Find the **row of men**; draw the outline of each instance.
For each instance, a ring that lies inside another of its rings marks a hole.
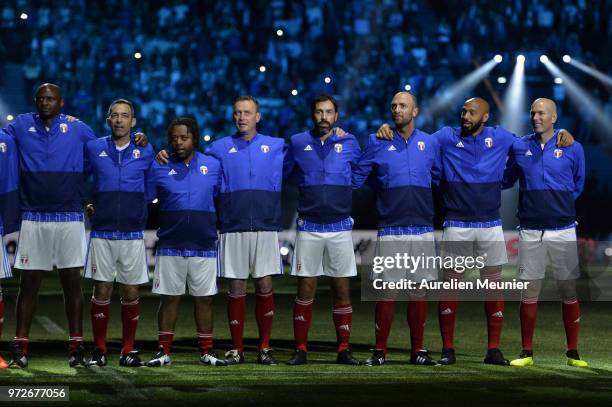
[[[2,205],[3,234],[21,228],[15,267],[22,270],[17,309],[16,335],[10,346],[13,367],[26,367],[30,326],[43,273],[57,267],[64,292],[69,328],[69,366],[106,365],[106,334],[113,281],[120,283],[123,332],[120,365],[143,366],[133,343],[139,314],[138,286],[148,280],[143,237],[147,203],[154,197],[159,198],[160,214],[153,292],[162,295],[158,313],[159,351],[148,363],[149,367],[169,364],[179,300],[187,285],[194,302],[201,362],[216,365],[244,363],[243,334],[247,278],[254,277],[259,344],[258,362],[265,365],[276,364],[270,348],[274,303],[271,276],[283,273],[277,233],[280,228],[280,194],[283,180],[295,167],[299,185],[297,233],[291,273],[299,278],[293,316],[295,351],[287,364],[296,365],[307,363],[307,340],[318,276],[330,276],[337,341],[337,363],[359,365],[349,351],[352,312],[348,279],[357,275],[352,241],[351,194],[372,175],[377,195],[379,241],[433,241],[432,184],[440,184],[445,208],[444,240],[472,242],[475,252],[486,252],[489,242],[504,242],[499,213],[501,189],[520,181],[519,216],[523,240],[576,240],[574,202],[584,184],[584,153],[568,132],[555,130],[556,110],[552,100],[537,99],[530,110],[535,134],[520,139],[501,127],[486,127],[490,106],[480,97],[464,102],[460,128],[445,127],[432,136],[415,128],[418,107],[415,95],[399,91],[390,102],[394,129],[384,126],[371,136],[363,154],[355,137],[334,127],[338,119],[337,103],[330,94],[314,98],[311,107],[314,129],[292,136],[288,146],[283,139],[257,133],[256,126],[261,117],[256,98],[241,95],[234,103],[235,135],[216,140],[204,154],[197,151],[200,136],[196,122],[188,118],[175,119],[167,129],[171,154],[162,151],[156,156],[143,135],[131,135],[136,119],[133,104],[122,98],[112,103],[107,114],[111,135],[97,140],[88,125],[60,113],[64,102],[59,86],[43,83],[35,94],[37,113],[21,114],[2,133]],[[424,291],[413,291],[407,308],[411,334],[411,363],[424,365],[455,364],[454,329],[458,298],[450,291],[439,303],[439,322],[443,342],[442,357],[435,361],[422,345],[427,309]],[[533,282],[523,294],[521,317],[523,352],[512,364],[533,365],[532,341],[540,285],[548,253],[545,247],[523,257],[541,259],[525,263],[520,278]],[[576,299],[573,269],[558,273],[570,366],[586,366],[577,351],[580,310]],[[230,279],[228,317],[233,347],[221,359],[212,349],[212,296],[217,293],[216,276]],[[505,306],[501,291],[489,290],[485,303],[488,331],[486,363],[509,365],[499,348]],[[383,365],[395,306],[393,295],[375,304],[376,346],[366,365]],[[95,347],[90,360],[85,360],[82,333],[82,298],[79,271],[85,265],[85,275],[94,279],[91,313]],[[93,172],[95,189],[92,202],[85,207],[93,225],[87,251],[82,211],[84,174]],[[497,282],[507,258],[505,249],[489,252],[481,276]],[[463,275],[445,269],[444,279],[460,279]],[[5,277],[11,273],[4,253]]]

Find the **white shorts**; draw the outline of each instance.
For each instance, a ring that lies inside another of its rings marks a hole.
[[[248,279],[250,275],[254,278],[259,278],[271,275],[282,275],[283,271],[282,258],[280,254],[278,235],[277,231],[259,231],[255,232],[239,232],[223,233],[219,235],[218,256],[218,277],[237,279]]]
[[[297,231],[296,236],[293,256],[291,264],[291,275],[302,277],[310,277],[325,276],[337,278],[346,277],[352,277],[357,275],[356,265],[352,235],[351,231],[329,232],[319,232]]]
[[[91,237],[86,258],[85,277],[90,278],[96,281],[111,282],[116,281],[119,283],[127,285],[138,285],[147,283],[149,280],[144,240],[115,240]]]
[[[378,236],[375,252],[376,257],[395,257],[398,253],[403,257],[404,253],[416,260],[421,259],[416,268],[385,269],[382,273],[376,273],[372,270],[371,279],[381,279],[384,281],[400,281],[404,279],[410,281],[421,282],[422,280],[433,281],[438,279],[438,270],[434,257],[436,254],[434,232],[426,232],[426,233],[411,235],[388,235]]]
[[[519,229],[518,277],[523,280],[537,280],[545,278],[546,266],[550,265],[553,270],[554,278],[558,280],[568,280],[577,279],[580,275],[577,244],[575,227],[561,230],[541,230]]]
[[[6,246],[3,239],[3,237],[0,233],[0,242],[2,246],[0,249],[0,279],[11,278],[12,276],[12,272],[8,254],[6,250]]]
[[[185,286],[189,286],[189,294],[192,296],[211,296],[217,294],[216,275],[217,262],[215,257],[194,257],[172,256],[157,256],[155,265],[153,287],[152,292],[156,294],[165,295],[177,296],[185,294]]]
[[[445,227],[443,231],[443,242],[441,246],[441,256],[484,257],[484,262],[485,266],[499,266],[507,263],[508,261],[503,231],[502,226],[493,226],[495,227],[481,228]]]
[[[86,252],[86,239],[84,223],[80,221],[56,222],[47,222],[22,220],[17,250],[15,258],[15,268],[23,270],[37,270],[52,271],[54,266],[58,269],[83,268]]]

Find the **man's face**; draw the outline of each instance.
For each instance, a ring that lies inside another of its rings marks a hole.
[[[35,97],[36,108],[38,113],[42,119],[46,119],[53,118],[59,115],[64,104],[64,102],[58,89],[51,87],[42,87],[37,93]]]
[[[489,115],[484,105],[476,101],[471,101],[464,104],[462,109],[460,122],[462,134],[466,134],[471,135],[477,132],[484,124],[488,119]]]
[[[170,140],[172,149],[177,160],[183,161],[191,155],[194,151],[195,147],[193,136],[185,125],[175,125],[171,130]]]
[[[312,114],[312,118],[313,122],[318,134],[323,135],[327,134],[331,131],[338,119],[338,114],[332,102],[328,100],[321,102],[317,103]]]
[[[551,104],[541,101],[539,101],[532,104],[530,113],[531,117],[532,126],[535,133],[540,134],[545,133],[553,128],[554,124],[557,119],[557,115],[550,105]]]
[[[107,123],[111,129],[113,136],[119,138],[124,137],[129,135],[130,131],[136,124],[136,120],[133,116],[130,106],[124,103],[116,103],[111,109],[110,114],[107,119]]]
[[[240,134],[250,134],[256,131],[256,126],[260,119],[260,114],[257,110],[256,104],[253,101],[247,100],[245,101],[239,101],[234,104],[234,111],[233,116],[236,128]]]
[[[394,122],[396,128],[404,127],[412,122],[412,120],[416,117],[418,113],[418,109],[414,104],[413,99],[409,94],[401,93],[394,96],[391,103],[391,110],[392,118]]]

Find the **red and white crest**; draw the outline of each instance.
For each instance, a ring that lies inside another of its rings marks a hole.
[[[484,141],[486,146],[489,148],[491,148],[493,145],[493,139],[489,137],[486,137]]]
[[[563,150],[561,149],[555,149],[554,152],[554,157],[558,159],[562,157],[563,153]]]
[[[334,145],[334,149],[336,153],[341,153],[343,148],[342,145],[343,144],[338,143]]]
[[[7,152],[7,147],[6,143],[0,143],[0,152],[5,153]]]
[[[417,145],[418,149],[418,150],[423,151],[424,151],[426,146],[424,142],[422,141],[418,141]]]
[[[260,148],[263,153],[268,153],[270,150],[269,146],[264,144],[260,146]]]
[[[135,149],[132,151],[132,155],[134,159],[136,159],[140,158],[141,154],[140,150],[139,149]]]
[[[62,133],[67,133],[68,129],[68,125],[64,123],[61,123],[59,126]]]
[[[208,170],[207,166],[202,165],[199,169],[201,174],[206,175],[208,174]]]

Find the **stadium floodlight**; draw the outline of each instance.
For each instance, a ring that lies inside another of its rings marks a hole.
[[[140,59],[142,58],[142,54],[139,52],[135,52],[134,54],[134,58],[136,59]]]
[[[555,64],[551,61],[547,61],[544,65],[552,76],[561,80],[563,85],[567,91],[569,101],[581,112],[587,112],[592,117],[594,128],[597,132],[609,138],[612,131],[612,120],[606,115],[600,103],[583,88]],[[572,60],[571,64],[576,66],[576,61]]]
[[[29,16],[28,15],[27,13],[21,13],[20,18],[20,19],[25,20],[27,20]]]
[[[570,63],[572,60],[572,58],[567,54],[563,56],[562,60],[566,63]]]
[[[539,59],[540,61],[540,62],[544,63],[548,62],[549,59],[548,58],[546,55],[541,55]]]
[[[264,72],[266,71],[266,67],[263,65],[262,64],[259,68],[259,71],[263,73]]]
[[[12,114],[8,114],[6,117],[7,122],[8,121],[10,121],[14,120],[14,116]]]
[[[524,63],[525,61],[525,56],[521,54],[519,54],[516,59],[518,63]]]
[[[563,79],[559,77],[555,77],[554,79],[554,83],[557,84],[561,84],[563,83]]]
[[[298,90],[296,89],[292,89],[291,91],[291,95],[293,96],[297,96],[298,94]]]
[[[410,84],[406,84],[404,87],[405,91],[409,91],[411,90],[411,86]]]
[[[289,249],[287,247],[283,246],[280,249],[280,254],[283,256],[287,256],[285,255],[289,254]]]
[[[331,78],[328,76],[327,75],[324,79],[324,82],[327,84],[331,83]]]
[[[209,142],[211,140],[211,136],[208,134],[207,133],[204,137],[204,141],[207,142]]]
[[[500,84],[505,84],[507,81],[506,77],[502,76],[501,76],[497,78],[497,82]]]
[[[284,31],[282,29],[278,29],[276,32],[276,34],[278,37],[282,37],[284,35]]]
[[[154,198],[156,199],[153,199],[152,203],[154,204],[158,203],[158,198]]]
[[[612,86],[612,77],[609,76],[591,66],[586,65],[578,60],[573,59],[568,56],[569,61],[565,61],[565,56],[564,61],[571,64],[571,65],[592,76],[599,80],[608,86]]]
[[[508,86],[506,89],[503,100],[504,104],[504,108],[502,118],[502,123],[507,129],[516,134],[524,134],[525,130],[525,121],[523,116],[526,111],[526,94],[524,73],[525,71],[525,58],[517,58],[513,73]]]
[[[498,54],[494,56],[494,60],[496,63],[500,63],[504,60],[503,59],[502,55]]]

